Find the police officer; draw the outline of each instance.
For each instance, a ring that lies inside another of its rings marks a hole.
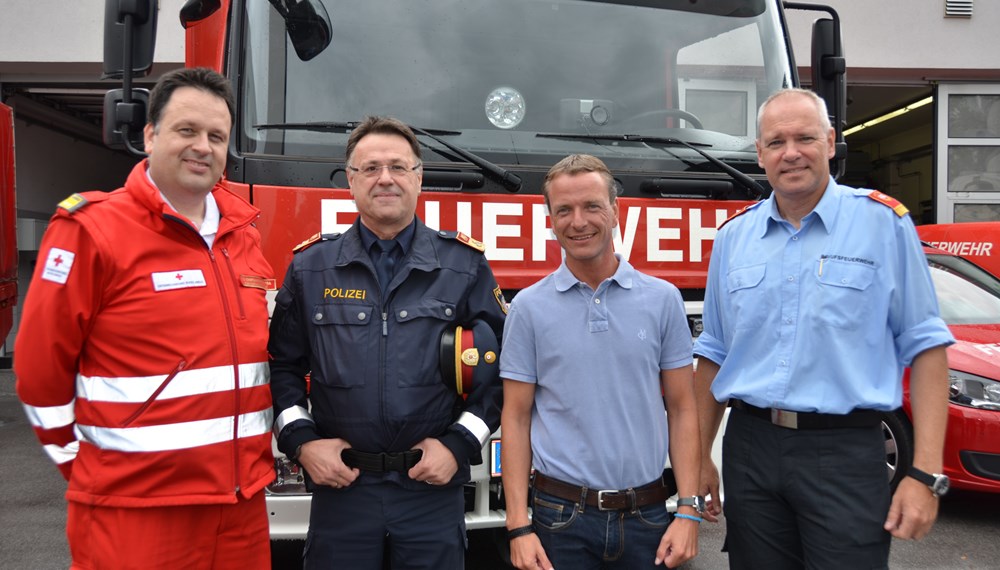
[[[499,424],[499,405],[502,389],[496,371],[477,379],[464,400],[457,395],[454,379],[446,386],[439,369],[441,335],[464,323],[483,320],[499,342],[506,305],[479,242],[458,233],[430,230],[414,215],[422,179],[419,145],[408,126],[392,118],[368,117],[350,134],[346,154],[349,187],[361,216],[344,234],[316,236],[299,246],[276,300],[269,345],[278,448],[305,468],[314,492],[304,561],[307,568],[382,569],[383,551],[390,553],[392,568],[463,569],[465,541],[463,484],[470,480],[469,462],[479,462],[482,446]]]

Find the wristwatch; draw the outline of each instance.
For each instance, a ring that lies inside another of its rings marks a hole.
[[[911,466],[907,473],[907,475],[920,482],[928,486],[935,497],[940,497],[946,494],[950,487],[950,480],[948,476],[941,474],[930,474]]]
[[[691,496],[677,499],[677,507],[685,506],[694,508],[698,514],[703,514],[705,510],[705,498],[702,496]]]

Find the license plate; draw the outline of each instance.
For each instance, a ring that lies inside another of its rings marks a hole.
[[[492,439],[490,443],[490,471],[492,477],[501,477],[501,439]]]

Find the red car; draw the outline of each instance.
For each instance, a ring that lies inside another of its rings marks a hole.
[[[949,477],[953,488],[1000,493],[1000,280],[966,259],[926,245],[925,249],[942,316],[958,342],[948,348],[949,374],[949,399],[948,424],[944,450],[943,473]],[[909,397],[909,368],[904,375],[904,407],[895,413],[886,415],[883,424],[886,436],[886,449],[890,480],[894,486],[911,465],[913,451],[911,415]]]

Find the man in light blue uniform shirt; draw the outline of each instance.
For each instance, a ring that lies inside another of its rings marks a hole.
[[[704,331],[694,346],[699,359],[696,380],[703,445],[702,491],[718,497],[718,472],[707,453],[717,433],[726,401],[733,407],[723,445],[723,475],[726,491],[727,544],[731,568],[887,568],[891,536],[907,539],[925,536],[936,518],[938,493],[922,481],[940,472],[947,411],[947,363],[944,348],[955,341],[940,316],[924,253],[905,207],[882,193],[840,186],[830,177],[828,160],[834,155],[834,136],[823,101],[809,91],[791,89],[775,94],[764,103],[758,116],[757,156],[773,188],[772,196],[730,219],[719,231],[712,250],[704,310]],[[914,469],[890,498],[879,413],[901,407],[903,367],[910,366],[915,439]],[[718,500],[711,500],[706,518],[714,519],[722,510]]]
[[[694,396],[690,332],[679,291],[673,285],[638,272],[613,250],[613,231],[619,219],[614,180],[603,162],[589,155],[573,155],[557,163],[547,175],[543,189],[554,232],[566,255],[563,264],[553,273],[515,296],[506,321],[499,366],[504,388],[502,464],[512,562],[520,569],[613,568],[632,570],[664,564],[673,568],[696,555],[699,514],[704,501],[694,498],[700,469],[698,424]],[[664,502],[674,492],[672,482],[663,482],[663,468],[669,454],[682,500],[673,523]],[[535,466],[532,522],[528,516],[529,470]]]

